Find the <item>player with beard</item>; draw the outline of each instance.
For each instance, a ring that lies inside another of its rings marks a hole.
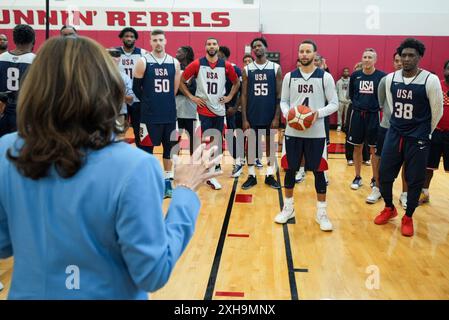
[[[331,75],[313,64],[317,48],[316,44],[311,40],[306,40],[299,44],[298,55],[301,64],[300,68],[286,74],[283,81],[282,87],[281,110],[287,119],[290,108],[295,108],[299,105],[307,105],[313,112],[314,117],[311,127],[303,131],[296,130],[287,124],[285,135],[285,143],[287,163],[287,169],[284,183],[285,189],[284,193],[285,199],[283,209],[275,218],[275,223],[285,223],[295,216],[293,194],[295,183],[295,174],[299,167],[301,159],[304,155],[306,170],[312,171],[315,177],[315,187],[317,198],[316,222],[320,225],[321,231],[332,231],[333,227],[327,215],[326,209],[327,205],[326,198],[327,187],[324,172],[328,168],[327,161],[327,151],[324,118],[330,115],[338,110],[338,100],[334,80]]]
[[[217,144],[222,150],[222,137],[224,126],[224,118],[226,114],[225,104],[230,102],[239,89],[240,85],[240,81],[231,63],[223,60],[218,57],[219,46],[217,38],[210,37],[206,41],[205,47],[206,51],[206,56],[195,60],[187,66],[182,75],[180,83],[180,89],[184,95],[196,104],[201,124],[201,130],[203,137],[207,130],[211,129],[215,129],[214,136],[219,140]],[[197,88],[195,96],[188,90],[186,83],[193,78],[196,78]],[[222,188],[218,181],[214,177],[206,182],[212,189],[217,190]],[[225,96],[226,79],[228,79],[233,83],[229,95]],[[216,168],[210,168],[211,172]],[[211,143],[214,137],[211,136]]]
[[[4,34],[0,34],[0,54],[1,54],[7,51],[8,47],[8,39],[6,35]]]
[[[261,138],[265,135],[265,141],[268,164],[265,180],[265,184],[275,189],[279,189],[281,187],[274,177],[275,169],[275,159],[274,155],[276,151],[271,149],[271,134],[279,128],[280,110],[280,101],[282,86],[282,72],[279,64],[269,61],[266,56],[267,46],[267,41],[263,38],[255,38],[251,43],[251,47],[256,58],[256,60],[246,66],[243,71],[242,92],[241,98],[242,110],[243,130],[254,130],[255,138],[255,149],[249,142],[247,151],[248,163],[248,179],[242,184],[242,189],[249,189],[257,184],[257,180],[254,167],[255,161],[255,157],[262,160],[263,152],[261,146]]]
[[[122,40],[123,45],[117,48],[121,53],[120,61],[119,66],[120,71],[125,73],[133,81],[135,67],[138,61],[141,57],[147,53],[144,49],[136,47],[135,43],[138,38],[138,34],[136,30],[130,27],[126,27],[120,32],[118,37]],[[139,141],[140,111],[140,100],[136,98],[133,104],[128,106],[128,117],[134,132],[135,142],[136,146],[140,147]]]

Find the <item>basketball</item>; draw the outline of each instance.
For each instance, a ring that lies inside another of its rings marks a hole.
[[[297,130],[301,130],[302,131],[307,129],[312,125],[313,119],[314,118],[313,111],[308,107],[303,105],[299,105],[299,106],[290,109],[288,115],[288,125],[293,128]]]

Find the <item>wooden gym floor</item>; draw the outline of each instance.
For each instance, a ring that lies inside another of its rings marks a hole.
[[[232,167],[229,163],[223,166],[224,174],[218,178],[224,188],[218,192],[202,187],[199,193],[202,205],[194,236],[175,268],[169,281],[165,287],[150,296],[154,299],[449,299],[449,207],[448,186],[449,176],[441,169],[435,173],[430,190],[430,202],[418,208],[414,216],[415,236],[411,238],[403,237],[400,232],[400,218],[404,213],[397,202],[402,188],[399,180],[394,186],[395,203],[400,213],[398,218],[385,226],[376,226],[372,220],[383,207],[383,201],[370,206],[364,202],[370,190],[371,167],[363,166],[362,171],[364,186],[358,191],[351,190],[349,186],[354,176],[354,168],[346,165],[344,154],[329,154],[328,213],[334,225],[334,231],[330,233],[321,232],[314,219],[316,201],[314,187],[313,174],[308,173],[305,181],[295,187],[296,220],[284,226],[275,224],[272,219],[280,210],[283,197],[281,193],[264,185],[264,169],[258,171],[258,185],[247,191],[240,189],[247,176],[246,166],[243,174],[237,179],[229,178]],[[6,299],[13,270],[13,259],[0,261],[0,280],[6,287],[0,294],[0,299]],[[331,131],[331,143],[344,143],[344,134]],[[284,173],[280,170],[280,177],[282,185]],[[165,200],[166,209],[170,200]],[[156,152],[161,157],[159,148]]]

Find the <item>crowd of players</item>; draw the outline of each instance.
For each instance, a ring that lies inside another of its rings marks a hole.
[[[386,206],[375,220],[375,224],[384,224],[397,215],[392,196],[392,185],[402,166],[403,191],[399,200],[405,211],[401,229],[404,236],[412,236],[414,232],[412,216],[418,204],[429,201],[429,187],[433,171],[437,169],[442,155],[445,170],[449,172],[449,62],[444,65],[445,80],[440,81],[434,74],[419,67],[420,60],[425,54],[425,45],[414,38],[405,39],[394,54],[393,61],[395,72],[388,74],[376,69],[377,53],[372,47],[365,50],[351,75],[349,68],[344,68],[341,79],[335,83],[313,39],[302,41],[298,46],[297,69],[283,74],[280,65],[267,59],[268,40],[259,37],[250,42],[252,53],[244,56],[242,69],[229,62],[230,50],[213,37],[206,39],[204,57],[195,58],[193,49],[189,46],[181,46],[174,57],[165,52],[167,38],[163,30],[152,30],[150,38],[151,52],[135,46],[139,35],[135,29],[127,27],[118,34],[123,45],[107,49],[121,71],[126,93],[116,124],[124,130],[132,126],[136,147],[153,154],[154,146],[163,145],[163,165],[165,173],[165,197],[170,198],[173,191],[172,155],[183,131],[189,141],[189,152],[193,153],[197,134],[222,147],[224,136],[234,161],[231,177],[241,176],[246,163],[248,170],[247,178],[241,185],[242,189],[249,189],[257,184],[256,168],[263,168],[261,140],[265,140],[267,164],[264,184],[275,189],[282,188],[275,176],[277,165],[275,137],[279,130],[278,142],[284,143],[285,153],[284,208],[275,218],[276,223],[285,223],[295,216],[293,193],[295,184],[304,180],[306,170],[314,173],[317,198],[316,220],[322,231],[330,231],[334,228],[327,214],[327,148],[329,141],[329,116],[338,111],[338,131],[346,131],[348,165],[354,165],[355,177],[350,186],[354,191],[362,187],[361,164],[372,164],[371,192],[366,199],[366,203],[375,203],[383,198]],[[14,50],[8,51],[8,41],[5,35],[0,36],[0,136],[17,130],[15,109],[21,80],[34,58],[34,31],[29,25],[17,25],[13,32]],[[308,130],[300,131],[284,124],[289,109],[299,105],[310,106],[314,115],[313,125]],[[61,36],[78,37],[77,29],[65,25],[60,31]],[[214,191],[223,188],[215,177],[206,182]],[[209,170],[222,171],[220,165]]]

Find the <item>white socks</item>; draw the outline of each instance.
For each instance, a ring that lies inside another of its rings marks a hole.
[[[248,167],[248,174],[253,176],[255,177],[256,175],[255,170],[255,166],[253,165],[249,166]]]
[[[323,201],[317,201],[317,209],[320,210],[324,209],[324,211],[327,207],[327,203],[326,201],[322,202]]]
[[[266,170],[266,174],[267,176],[274,175],[274,171],[275,171],[274,165],[270,165],[268,166],[267,166]]]
[[[172,179],[174,178],[174,174],[173,171],[164,171],[164,178],[167,179]]]
[[[289,198],[285,197],[284,202],[284,206],[285,208],[292,209],[294,204],[293,199],[293,197]]]

